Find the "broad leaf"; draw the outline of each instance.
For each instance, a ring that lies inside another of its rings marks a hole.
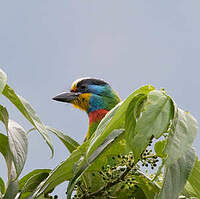
[[[139,158],[141,154],[148,145],[152,137],[159,138],[163,133],[167,132],[168,129],[170,125],[170,120],[172,119],[173,115],[173,104],[170,98],[164,93],[160,91],[155,90],[155,91],[150,92],[147,97],[147,101],[146,101],[142,115],[138,120],[136,124],[135,130],[133,134],[134,137],[132,138],[130,142],[131,142],[132,149],[136,159],[138,159]]]
[[[184,154],[192,145],[197,134],[198,127],[197,122],[192,116],[191,114],[182,110],[178,108],[177,113],[177,115],[174,122],[176,123],[172,125],[172,129],[169,134],[169,136],[166,147],[164,153],[167,153],[168,155],[167,159],[165,164],[168,165],[172,164]]]
[[[125,121],[126,112],[129,105],[132,100],[139,94],[147,94],[151,91],[154,90],[154,87],[147,85],[148,86],[144,86],[138,89],[134,92],[123,102],[119,105],[112,109],[110,115],[116,108],[118,109],[117,112],[113,112],[115,113],[114,115],[109,121],[108,120],[109,115],[106,115],[99,125],[99,127],[95,132],[94,136],[90,143],[90,145],[88,149],[87,154],[88,157],[92,154],[111,132],[115,129],[123,128]],[[100,131],[102,123],[103,124],[106,123],[106,125],[107,126],[103,126],[102,130]],[[105,121],[108,121],[107,124]]]
[[[47,130],[44,125],[39,118],[29,103],[23,98],[17,95],[14,91],[10,86],[6,85],[3,91],[3,95],[7,97],[17,108],[26,118],[38,131],[43,137],[49,146],[52,152],[52,157],[54,153],[54,151],[53,146],[51,142],[51,140],[48,134]]]
[[[63,143],[69,151],[70,152],[72,153],[76,148],[80,146],[77,142],[70,137],[62,133],[62,132],[50,127],[46,126],[47,129],[55,134]]]
[[[157,156],[162,158],[166,158],[166,154],[164,154],[164,150],[166,146],[167,142],[167,140],[159,140],[161,141],[157,141],[154,146],[154,150],[155,150]]]
[[[7,81],[7,75],[2,71],[4,70],[0,69],[0,96],[3,90],[6,85]]]
[[[167,198],[173,199],[177,199],[178,196],[183,189],[188,179],[194,165],[195,161],[195,154],[192,148],[189,149],[189,150],[185,152],[181,158],[177,160],[172,164],[168,167],[166,168],[164,182],[162,189],[157,199],[169,199]]]
[[[14,166],[13,157],[11,152],[10,149],[8,141],[8,137],[3,134],[0,134],[0,151],[4,157],[6,161],[8,172],[8,184],[11,180],[12,181],[17,178],[16,170]]]
[[[28,141],[28,137],[24,129],[17,123],[15,121],[9,120],[8,127],[8,138],[10,150],[12,154],[14,163],[16,169],[17,177],[19,176],[23,168],[27,157]]]
[[[78,180],[81,176],[87,169],[96,159],[106,148],[107,147],[120,135],[124,132],[124,129],[115,129],[104,141],[90,157],[89,157],[87,162],[83,162],[81,167],[77,170],[75,175],[70,182],[69,186],[68,184],[67,194],[67,198],[70,199],[75,185]]]

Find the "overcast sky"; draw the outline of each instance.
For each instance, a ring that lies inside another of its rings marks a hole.
[[[0,67],[8,74],[8,82],[16,91],[30,102],[44,123],[61,130],[81,143],[87,131],[88,119],[85,113],[75,109],[71,105],[59,103],[51,100],[53,96],[70,88],[73,81],[79,77],[87,76],[103,78],[110,83],[123,99],[129,95],[133,90],[145,84],[151,84],[159,88],[165,88],[180,107],[191,112],[199,121],[200,82],[199,78],[200,72],[200,0],[170,0],[166,1],[152,0],[128,0],[124,1],[114,0],[58,0],[20,0],[14,1],[6,0],[0,0]],[[50,159],[50,151],[38,133],[34,132],[30,135],[28,159],[22,175],[27,173],[36,168],[54,167],[68,156],[68,152],[59,140],[54,135],[52,138],[55,149],[55,157]],[[31,127],[18,112],[6,99],[1,98],[0,102],[7,106],[12,119],[17,121],[28,130]],[[4,159],[0,158],[0,173],[5,179],[5,163],[1,164]],[[65,185],[61,185],[56,191],[64,198]],[[200,139],[198,135],[195,145],[197,152],[200,148],[199,145]],[[4,131],[2,125],[0,130]]]

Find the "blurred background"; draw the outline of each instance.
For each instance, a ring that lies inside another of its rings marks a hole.
[[[123,0],[62,0],[58,1],[50,0],[36,0],[32,1],[22,0],[15,1],[5,0],[0,0],[0,67],[8,74],[8,83],[20,95],[30,102],[44,123],[62,131],[81,143],[87,131],[88,119],[85,113],[73,108],[71,105],[52,101],[52,97],[61,92],[68,90],[75,79],[86,76],[102,78],[109,82],[124,100],[134,89],[146,84],[151,84],[159,88],[165,88],[179,106],[193,114],[199,121],[200,81],[199,77],[200,69],[200,0],[171,0],[165,1]],[[28,158],[21,176],[37,168],[53,168],[69,155],[64,146],[55,136],[51,135],[55,150],[55,157],[50,160],[50,151],[40,135],[33,131],[30,135]],[[1,96],[0,102],[8,107],[10,117],[18,122],[27,130],[32,127],[21,115],[8,100]],[[61,198],[65,198],[66,184],[62,184],[55,191]],[[6,177],[6,166],[1,155],[0,160],[0,176]],[[199,156],[200,156],[199,134],[194,145]],[[5,132],[2,124],[0,131]]]

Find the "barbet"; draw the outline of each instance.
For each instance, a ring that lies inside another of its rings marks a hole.
[[[89,139],[91,136],[95,131],[98,125],[103,118],[108,112],[109,111],[121,101],[119,96],[118,95],[111,87],[108,83],[103,80],[99,79],[89,78],[83,78],[75,81],[72,85],[70,92],[61,93],[53,98],[54,100],[63,102],[70,103],[76,108],[78,108],[84,111],[88,114],[89,120],[89,125],[88,132],[86,136],[85,140]]]

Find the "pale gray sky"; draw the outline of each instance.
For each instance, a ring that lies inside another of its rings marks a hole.
[[[62,0],[58,1],[50,0],[19,0],[15,1],[7,0],[0,0],[0,66],[8,75],[9,84],[21,95],[31,103],[42,120],[47,124],[64,132],[81,143],[87,131],[88,121],[86,114],[68,105],[59,103],[50,99],[58,93],[70,88],[72,81],[83,76],[89,76],[102,78],[111,83],[123,99],[129,95],[133,90],[145,84],[152,84],[158,88],[165,88],[180,107],[191,112],[199,120],[200,82],[199,78],[200,70],[200,0],[170,0],[166,1],[152,0],[125,0]],[[30,135],[30,141],[28,158],[23,175],[36,168],[54,167],[68,156],[68,152],[59,140],[52,136],[55,149],[55,157],[51,161],[49,148],[44,143],[40,135],[35,132]],[[8,106],[10,117],[28,129],[30,126],[24,119],[21,123],[21,115],[3,98],[0,102]],[[63,199],[64,185],[56,190]],[[199,135],[194,145],[199,152]],[[5,176],[5,171],[0,164],[0,175]]]

